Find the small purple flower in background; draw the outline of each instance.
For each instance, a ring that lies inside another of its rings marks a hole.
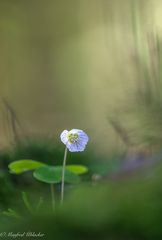
[[[73,129],[69,131],[68,130],[64,130],[61,134],[60,136],[61,140],[66,146],[70,152],[79,152],[84,151],[87,144],[89,140],[89,138],[85,132],[79,129]]]

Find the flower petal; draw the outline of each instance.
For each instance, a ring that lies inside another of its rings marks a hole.
[[[84,132],[83,131],[79,133],[78,137],[78,141],[83,143],[84,144],[88,144],[86,143],[90,140],[89,139],[88,135]]]
[[[68,141],[67,134],[68,134],[68,130],[64,130],[61,134],[60,137],[62,142],[66,145]]]
[[[80,152],[84,151],[86,145],[84,145],[77,143],[69,143],[69,141],[66,145],[69,151],[72,152]]]
[[[77,144],[78,151],[81,152],[85,150],[86,144],[85,144],[81,142],[77,142],[76,144]]]
[[[66,147],[67,145],[68,150],[71,152],[78,152],[78,149],[76,143],[71,143],[67,142]]]

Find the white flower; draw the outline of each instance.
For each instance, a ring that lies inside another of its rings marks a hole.
[[[69,131],[68,130],[64,130],[61,134],[60,136],[61,140],[66,146],[70,152],[77,152],[81,151],[80,152],[85,150],[86,145],[89,140],[89,138],[85,132],[79,129],[73,129]]]

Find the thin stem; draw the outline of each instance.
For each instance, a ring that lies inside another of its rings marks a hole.
[[[51,191],[52,205],[52,209],[54,212],[55,207],[55,203],[54,192],[54,184],[49,185],[51,186]]]
[[[62,175],[61,190],[61,203],[63,203],[64,197],[64,186],[65,172],[65,168],[66,164],[67,154],[68,150],[66,146],[65,150],[63,162],[62,171]]]

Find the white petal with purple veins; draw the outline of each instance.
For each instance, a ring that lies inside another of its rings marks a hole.
[[[65,130],[64,130],[60,136],[61,137],[61,141],[65,144],[70,152],[80,152],[85,150],[86,145],[89,140],[89,138],[87,134],[83,131],[79,129],[73,129],[69,131]],[[73,135],[74,133],[74,137]]]

